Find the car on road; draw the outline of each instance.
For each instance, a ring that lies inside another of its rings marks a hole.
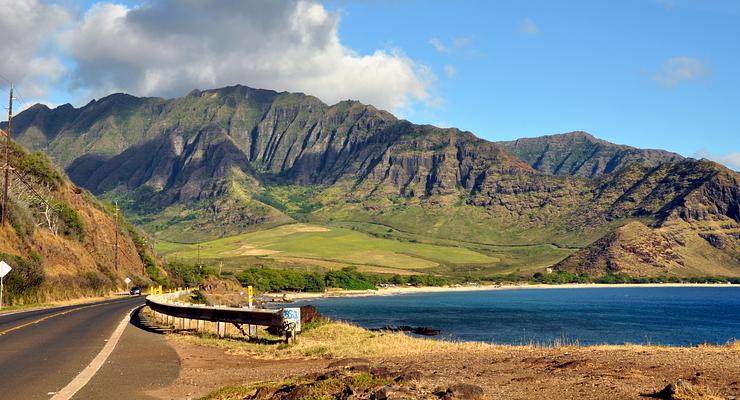
[[[130,291],[130,295],[141,295],[141,288],[137,286],[133,286]]]

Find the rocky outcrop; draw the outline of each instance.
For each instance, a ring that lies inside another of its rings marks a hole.
[[[675,162],[684,159],[680,155],[662,150],[640,149],[628,146],[615,144],[596,138],[585,132],[571,132],[569,133],[531,138],[524,138],[513,141],[499,142],[502,147],[530,165],[539,172],[560,176],[576,176],[590,178],[595,178],[612,172],[631,164],[638,164],[648,167],[653,167],[668,162]]]

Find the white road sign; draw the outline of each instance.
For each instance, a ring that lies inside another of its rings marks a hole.
[[[3,287],[3,280],[4,276],[8,274],[12,269],[6,262],[2,261],[0,261],[0,309],[2,309]]]
[[[127,284],[131,283],[131,279],[127,277],[124,279],[125,284],[126,283]]]
[[[0,277],[3,277],[9,273],[12,269],[6,262],[2,261],[0,261]]]

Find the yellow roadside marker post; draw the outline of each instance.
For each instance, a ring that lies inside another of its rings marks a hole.
[[[163,294],[162,289],[163,289],[161,284],[160,286],[159,284],[158,289],[158,294],[161,295]]]
[[[253,308],[253,294],[254,294],[252,285],[247,286],[248,302],[248,306],[250,309]],[[256,338],[257,333],[256,330],[256,325],[248,325],[247,327],[247,331],[249,338]]]

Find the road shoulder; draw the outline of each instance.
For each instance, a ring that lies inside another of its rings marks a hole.
[[[148,393],[169,386],[176,378],[180,369],[180,359],[177,352],[167,341],[163,331],[148,323],[137,308],[132,314],[131,319],[114,351],[90,382],[75,395],[73,399],[84,399],[103,398],[111,400],[120,399],[154,399]]]

